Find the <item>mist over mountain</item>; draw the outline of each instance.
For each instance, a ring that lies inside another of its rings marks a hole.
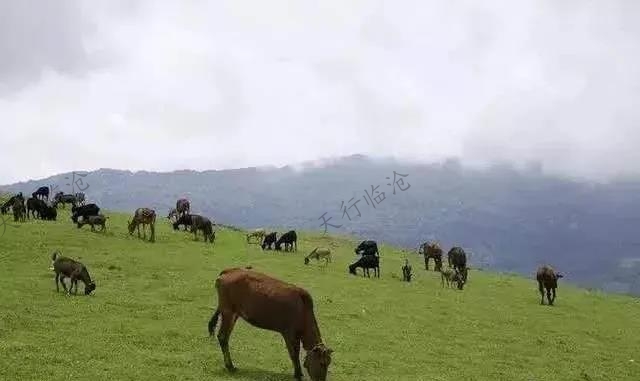
[[[154,208],[163,218],[179,197],[191,199],[193,212],[213,217],[217,222],[245,227],[275,227],[280,231],[287,229],[323,230],[322,215],[339,228],[328,226],[328,233],[349,233],[387,243],[411,248],[428,239],[438,239],[447,251],[453,245],[463,246],[470,254],[474,267],[532,275],[539,264],[550,263],[568,275],[565,281],[608,291],[640,295],[640,241],[637,232],[640,221],[640,181],[619,179],[605,184],[547,176],[538,168],[515,169],[506,165],[480,169],[465,168],[454,160],[428,165],[354,155],[338,159],[279,168],[272,167],[200,172],[187,170],[163,173],[104,169],[88,172],[84,178],[70,173],[1,187],[2,191],[30,193],[39,186],[52,186],[71,193],[74,180],[81,179],[75,189],[84,188],[89,201],[109,210],[129,212],[142,205]],[[379,203],[367,197],[373,186]],[[394,184],[394,172],[404,183]],[[159,223],[167,223],[162,217]]]

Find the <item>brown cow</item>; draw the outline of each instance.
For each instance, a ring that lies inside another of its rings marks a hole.
[[[538,268],[536,275],[536,279],[538,283],[539,289],[541,296],[541,305],[544,305],[544,289],[546,289],[548,303],[551,307],[556,297],[557,280],[563,277],[562,273],[555,272],[551,266],[545,265]]]
[[[429,270],[428,264],[431,257],[434,261],[434,271],[439,272],[442,268],[442,259],[443,251],[440,246],[438,242],[424,242],[420,248],[419,253],[424,255],[425,269]]]
[[[236,370],[232,362],[229,350],[229,337],[239,316],[255,327],[280,333],[284,338],[294,369],[295,380],[302,380],[302,372],[299,359],[300,342],[307,353],[303,363],[312,381],[325,381],[333,350],[324,346],[313,309],[313,302],[309,293],[304,289],[246,268],[230,268],[222,271],[215,283],[218,296],[218,306],[208,324],[209,335],[213,336],[218,319],[221,314],[222,321],[217,337],[222,351],[226,368],[232,372]]]
[[[150,234],[151,232],[150,242],[155,242],[155,226],[156,214],[154,210],[147,208],[137,208],[134,215],[133,220],[128,222],[128,229],[131,236],[137,227],[138,237],[140,239],[140,226],[142,223],[143,227],[144,239],[146,239],[146,225],[150,225]]]

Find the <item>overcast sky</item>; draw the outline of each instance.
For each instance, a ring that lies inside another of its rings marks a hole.
[[[64,172],[104,167],[135,170],[218,169],[267,164],[277,165],[337,155],[360,153],[433,161],[456,155],[466,164],[479,165],[505,160],[517,164],[539,161],[547,172],[604,179],[621,174],[638,175],[640,166],[640,1],[376,1],[372,0],[290,1],[60,1],[9,0],[0,2],[0,184]]]

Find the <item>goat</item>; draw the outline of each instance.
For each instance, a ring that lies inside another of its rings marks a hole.
[[[331,263],[331,249],[327,248],[320,248],[316,247],[311,253],[304,258],[304,261],[305,265],[309,265],[310,259],[315,259],[319,261],[320,259],[324,259],[325,261],[325,267],[330,261]]]

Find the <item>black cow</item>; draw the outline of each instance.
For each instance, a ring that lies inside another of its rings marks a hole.
[[[265,236],[261,246],[263,250],[271,250],[271,246],[277,241],[277,232],[273,232],[266,235]]]
[[[194,240],[197,240],[197,234],[198,230],[202,230],[204,237],[205,244],[208,241],[214,244],[215,237],[215,233],[213,230],[213,223],[206,217],[198,215],[192,214],[187,214],[185,215],[191,219],[190,227],[191,225],[191,230],[194,234]]]
[[[12,208],[16,200],[20,199],[22,196],[22,192],[18,194],[14,195],[11,197],[2,205],[1,210],[2,214],[7,214],[8,210]]]
[[[362,241],[354,251],[357,255],[365,255],[363,256],[372,255],[379,256],[379,253],[376,241],[368,240],[364,240],[366,241]]]
[[[82,206],[72,206],[72,214],[71,218],[73,222],[77,224],[78,220],[78,217],[83,216],[81,217],[85,218],[92,215],[98,215],[100,210],[100,209],[96,204],[93,203]]]
[[[47,205],[45,204],[40,212],[40,218],[44,220],[56,221],[57,217],[57,208],[53,206]]]
[[[275,250],[280,251],[281,249],[281,245],[284,244],[285,246],[285,251],[297,251],[297,235],[294,230],[290,230],[279,238],[275,244]]]
[[[465,284],[467,281],[467,277],[468,273],[466,253],[461,247],[456,246],[451,248],[447,255],[448,256],[448,260],[450,267],[452,267],[460,274],[462,274]]]
[[[26,205],[26,214],[27,218],[32,217],[35,219],[36,217],[43,219],[42,215],[44,210],[47,206],[43,200],[32,197],[27,200]],[[37,216],[36,215],[37,212]]]
[[[32,196],[35,198],[44,199],[48,200],[49,198],[49,187],[43,186],[41,187],[39,187],[36,191],[32,193]]]
[[[173,224],[173,229],[175,230],[179,230],[179,226],[181,225],[185,226],[185,230],[191,227],[192,223],[192,219],[190,214],[183,214],[179,216],[179,217]]]
[[[379,256],[373,255],[364,255],[354,263],[349,266],[349,273],[356,275],[356,269],[359,267],[363,269],[363,276],[370,277],[369,269],[374,269],[374,276],[380,278],[379,260]]]
[[[54,197],[54,206],[56,207],[60,204],[62,204],[63,208],[65,208],[65,204],[71,204],[72,206],[73,207],[78,205],[76,196],[71,194],[65,194],[62,192],[58,192]]]

